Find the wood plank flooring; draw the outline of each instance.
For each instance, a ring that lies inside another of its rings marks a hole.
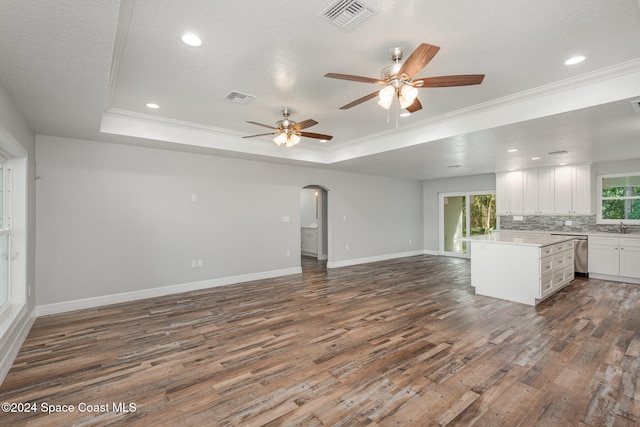
[[[327,270],[322,263],[305,258],[301,274],[38,318],[6,379],[0,387],[0,402],[31,403],[32,412],[0,413],[1,426],[165,426],[439,426],[640,426],[640,286],[580,278],[536,308],[473,294],[468,260],[428,256],[415,257]],[[53,405],[73,405],[74,412],[43,413],[43,409],[64,410]]]

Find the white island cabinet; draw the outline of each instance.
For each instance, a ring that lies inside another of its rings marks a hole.
[[[570,283],[574,278],[574,238],[570,236],[561,236],[533,233],[503,232],[493,232],[492,234],[459,239],[470,243],[471,265],[471,283],[475,288],[476,294],[498,298],[530,305],[534,305]]]

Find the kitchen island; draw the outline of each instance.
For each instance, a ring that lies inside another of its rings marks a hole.
[[[574,279],[574,237],[537,233],[495,231],[490,234],[458,239],[459,240],[469,242],[471,259],[471,283],[475,288],[476,294],[498,298],[530,305],[535,305],[565,286]]]

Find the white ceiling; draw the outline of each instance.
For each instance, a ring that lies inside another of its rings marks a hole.
[[[523,2],[496,0],[410,1],[362,0],[375,14],[351,30],[344,30],[319,16],[330,3],[307,0],[219,1],[203,0],[0,0],[0,80],[36,133],[41,134],[148,146],[415,179],[427,179],[486,173],[507,169],[640,158],[640,114],[634,111],[630,101],[640,98],[640,1],[546,0]],[[476,86],[420,89],[419,98],[425,108],[397,122],[394,108],[389,116],[373,99],[345,111],[339,107],[376,90],[376,85],[322,77],[329,72],[379,78],[381,69],[390,64],[389,48],[403,46],[408,54],[423,42],[442,47],[435,57],[417,77],[457,74],[486,74],[483,84]],[[298,146],[284,150],[267,137],[241,139],[245,136],[269,131],[246,121],[275,125],[284,106],[293,109],[292,120],[314,119],[320,123],[306,131],[334,135],[330,143],[304,138]],[[200,48],[187,47],[179,40],[186,31],[197,32],[204,42]],[[245,106],[223,98],[233,90],[257,97]],[[564,60],[578,52],[589,56],[581,65],[565,66]],[[159,103],[159,110],[147,109],[146,102]],[[547,152],[569,150],[567,155],[551,156]],[[519,148],[518,153],[506,153],[507,148]]]

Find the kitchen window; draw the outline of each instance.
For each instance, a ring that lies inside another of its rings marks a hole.
[[[0,159],[0,310],[2,310],[7,304],[9,300],[9,279],[8,262],[10,229],[8,228],[6,210],[7,204],[5,200],[5,196],[7,193],[5,189],[6,180],[5,175],[5,163],[4,159]]]
[[[598,185],[598,203],[597,222],[603,224],[618,224],[623,221],[626,224],[636,224],[640,225],[640,172],[628,174],[614,174],[598,175],[597,183]]]

